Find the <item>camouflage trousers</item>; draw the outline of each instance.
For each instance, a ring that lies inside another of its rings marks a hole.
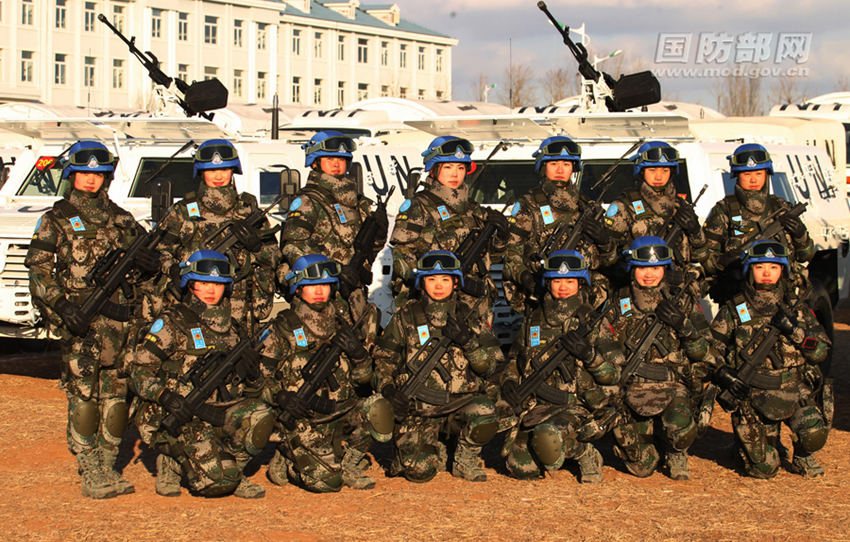
[[[438,472],[446,470],[447,456],[446,445],[442,437],[457,438],[458,447],[465,446],[473,448],[479,448],[488,442],[495,435],[498,425],[494,402],[484,395],[475,395],[457,409],[433,416],[424,416],[413,414],[396,426],[393,437],[396,450],[391,473],[395,475],[401,474],[410,481],[419,482],[426,482],[432,479]]]
[[[553,471],[561,468],[566,459],[573,459],[582,455],[588,445],[577,440],[577,431],[591,414],[580,405],[573,405],[568,407],[555,409],[545,406],[539,409],[547,412],[541,417],[535,416],[535,411],[531,410],[532,424],[523,419],[518,426],[513,429],[506,439],[503,452],[508,470],[513,477],[520,479],[537,479],[546,471]]]
[[[267,443],[275,425],[270,408],[259,399],[247,398],[227,407],[224,426],[216,427],[196,417],[184,425],[176,437],[164,431],[158,431],[153,436],[153,446],[176,460],[187,479],[189,488],[203,496],[216,496],[232,493],[243,478],[242,470],[252,456],[260,453]]]

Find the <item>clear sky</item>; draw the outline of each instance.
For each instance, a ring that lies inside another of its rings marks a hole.
[[[809,97],[839,90],[839,81],[850,81],[850,3],[845,0],[801,0],[795,1],[759,0],[698,2],[678,0],[549,0],[546,5],[561,23],[577,28],[584,22],[590,38],[591,60],[594,53],[600,57],[622,48],[626,72],[641,61],[641,68],[659,72],[664,98],[700,103],[714,108],[718,78],[703,71],[685,75],[674,70],[733,67],[737,56],[739,60],[758,59],[752,66],[772,74],[763,82],[764,94],[768,95],[780,79],[772,73],[791,74],[800,93]],[[453,53],[453,91],[456,99],[472,98],[471,85],[482,74],[498,84],[502,79],[508,62],[509,42],[513,61],[530,65],[540,74],[562,65],[574,71],[575,66],[559,35],[536,5],[536,0],[397,0],[403,16],[461,41]],[[687,63],[669,61],[677,53],[683,53],[687,41]],[[791,56],[777,63],[776,55],[780,47]],[[659,43],[665,44],[664,54],[657,63]],[[617,67],[614,60],[600,64],[600,68]],[[726,53],[730,57],[727,63],[720,62]],[[538,92],[537,103],[546,103]]]

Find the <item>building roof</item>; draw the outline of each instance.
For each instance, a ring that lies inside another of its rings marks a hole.
[[[388,9],[392,4],[362,5],[356,8],[354,20],[350,19],[314,0],[310,2],[310,13],[305,13],[287,3],[282,14],[329,21],[353,24],[384,29],[450,38],[450,36],[433,31],[401,17],[397,26],[390,25],[369,14],[364,10]]]

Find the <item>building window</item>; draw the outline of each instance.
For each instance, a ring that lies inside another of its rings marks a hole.
[[[243,70],[239,69],[234,69],[233,74],[232,93],[238,97],[242,97],[243,93]]]
[[[257,38],[257,50],[265,50],[267,46],[267,29],[268,25],[264,23],[258,23]]]
[[[188,64],[178,64],[177,77],[184,81],[188,80],[189,75],[189,68]]]
[[[424,100],[426,96],[426,90],[424,89],[419,89],[417,98],[420,100]]]
[[[425,47],[418,47],[418,51],[417,62],[418,70],[423,71],[425,70]]]
[[[388,97],[389,95],[389,86],[387,85],[381,85],[381,91],[380,96],[383,97]]]
[[[204,33],[204,43],[213,45],[217,43],[217,17],[213,16],[205,16]]]
[[[188,22],[189,14],[181,11],[178,15],[178,40],[183,41],[188,41]]]
[[[341,81],[338,82],[337,97],[337,102],[338,107],[343,107],[345,100],[345,82]]]
[[[33,13],[34,9],[32,0],[22,0],[21,5],[21,24],[24,25],[31,26],[33,23]]]
[[[358,83],[358,89],[357,93],[358,97],[358,101],[368,99],[368,84],[366,83]]]
[[[20,51],[21,67],[21,73],[20,78],[21,82],[33,82],[34,51]]]
[[[85,87],[95,87],[95,77],[96,61],[95,57],[88,57],[84,57],[83,83]]]
[[[301,55],[301,46],[300,48],[301,40],[301,30],[295,29],[292,33],[292,53],[295,55]]]
[[[438,91],[440,90],[436,91],[436,98],[437,100],[441,100],[444,98],[444,94],[443,91]]]
[[[436,49],[435,62],[435,72],[443,72],[443,49]]]
[[[113,20],[112,24],[121,32],[123,33],[124,29],[124,6],[114,5],[113,8]]]
[[[407,64],[407,45],[401,43],[399,53],[399,68],[406,68]]]
[[[344,61],[345,57],[345,36],[340,35],[338,38],[338,61]]]
[[[152,9],[151,30],[151,38],[161,38],[161,30],[163,15],[163,10],[159,9]]]
[[[257,99],[265,99],[267,94],[266,89],[267,80],[266,76],[266,72],[258,72],[257,77]]]
[[[380,62],[381,66],[388,66],[389,52],[389,42],[383,40],[381,43]]]
[[[243,41],[242,20],[234,20],[233,39],[233,45],[236,47],[243,47]]]
[[[358,41],[358,63],[368,63],[368,39],[360,38]]]
[[[54,83],[57,85],[66,85],[66,78],[67,54],[59,54],[55,54],[54,75]]]
[[[405,87],[400,87],[399,90],[399,97],[402,98],[407,98],[407,88]]]
[[[217,67],[209,66],[205,66],[204,69],[204,80],[210,80],[216,78],[218,69]]]
[[[124,88],[124,59],[113,59],[112,64],[112,89],[120,89]]]
[[[300,94],[301,86],[301,77],[293,77],[292,80],[292,89],[291,87],[292,101],[294,103],[300,103],[301,97],[301,92]]]
[[[318,59],[323,57],[323,50],[322,46],[323,40],[323,33],[317,31],[314,35],[314,57]]]
[[[323,82],[322,79],[314,79],[313,96],[313,103],[316,105],[320,105],[322,102],[322,86]]]
[[[84,30],[87,32],[93,32],[95,28],[96,12],[96,4],[93,2],[85,2],[84,19]]]
[[[66,17],[67,15],[66,0],[56,0],[55,13],[55,28],[61,29],[65,29],[67,26]]]

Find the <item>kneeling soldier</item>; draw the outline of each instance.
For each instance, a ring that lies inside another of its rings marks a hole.
[[[272,482],[282,486],[290,480],[312,492],[337,492],[344,485],[357,489],[372,489],[376,481],[365,474],[370,463],[366,454],[373,439],[384,443],[391,439],[394,422],[389,402],[376,394],[364,399],[356,393],[372,379],[372,362],[368,350],[374,343],[376,334],[361,330],[377,330],[377,311],[359,311],[364,315],[355,320],[352,307],[337,293],[342,265],[322,255],[311,254],[297,258],[288,277],[290,295],[294,296],[290,308],[281,312],[273,322],[270,337],[264,342],[263,361],[267,375],[266,400],[277,406],[283,434],[280,445],[269,466],[268,475]]]
[[[432,251],[419,258],[415,272],[415,288],[424,291],[419,298],[410,300],[395,313],[375,347],[376,386],[392,404],[398,424],[393,435],[397,452],[390,472],[416,482],[427,482],[446,466],[447,456],[445,443],[440,440],[440,434],[458,436],[451,472],[454,476],[473,481],[483,481],[487,479],[479,455],[482,448],[496,433],[498,426],[493,397],[488,397],[486,379],[503,358],[498,341],[475,307],[467,307],[457,297],[464,280],[459,261],[450,251]]]
[[[831,382],[825,381],[817,364],[826,359],[830,346],[829,338],[804,301],[797,295],[790,280],[789,249],[775,240],[759,240],[745,251],[743,262],[745,281],[742,292],[722,306],[711,327],[721,350],[725,352],[725,365],[718,370],[715,379],[724,390],[717,399],[724,409],[731,410],[733,427],[747,473],[755,478],[772,478],[780,467],[780,456],[773,443],[778,441],[781,421],[791,428],[794,447],[792,470],[810,478],[824,475],[824,470],[811,455],[825,445],[831,423],[833,407]]]
[[[223,254],[208,250],[201,250],[192,254],[181,266],[181,287],[186,293],[182,301],[165,310],[136,348],[135,364],[132,371],[132,386],[142,401],[135,418],[143,440],[158,451],[156,492],[164,496],[180,495],[181,471],[186,477],[191,490],[207,497],[231,494],[244,498],[262,498],[266,490],[243,477],[243,469],[253,455],[258,454],[266,444],[273,429],[273,415],[260,396],[263,385],[258,366],[258,355],[254,352],[255,373],[252,378],[229,378],[214,386],[215,390],[199,409],[193,410],[188,401],[190,394],[240,340],[243,330],[231,314],[229,295],[233,284],[231,265]]]

